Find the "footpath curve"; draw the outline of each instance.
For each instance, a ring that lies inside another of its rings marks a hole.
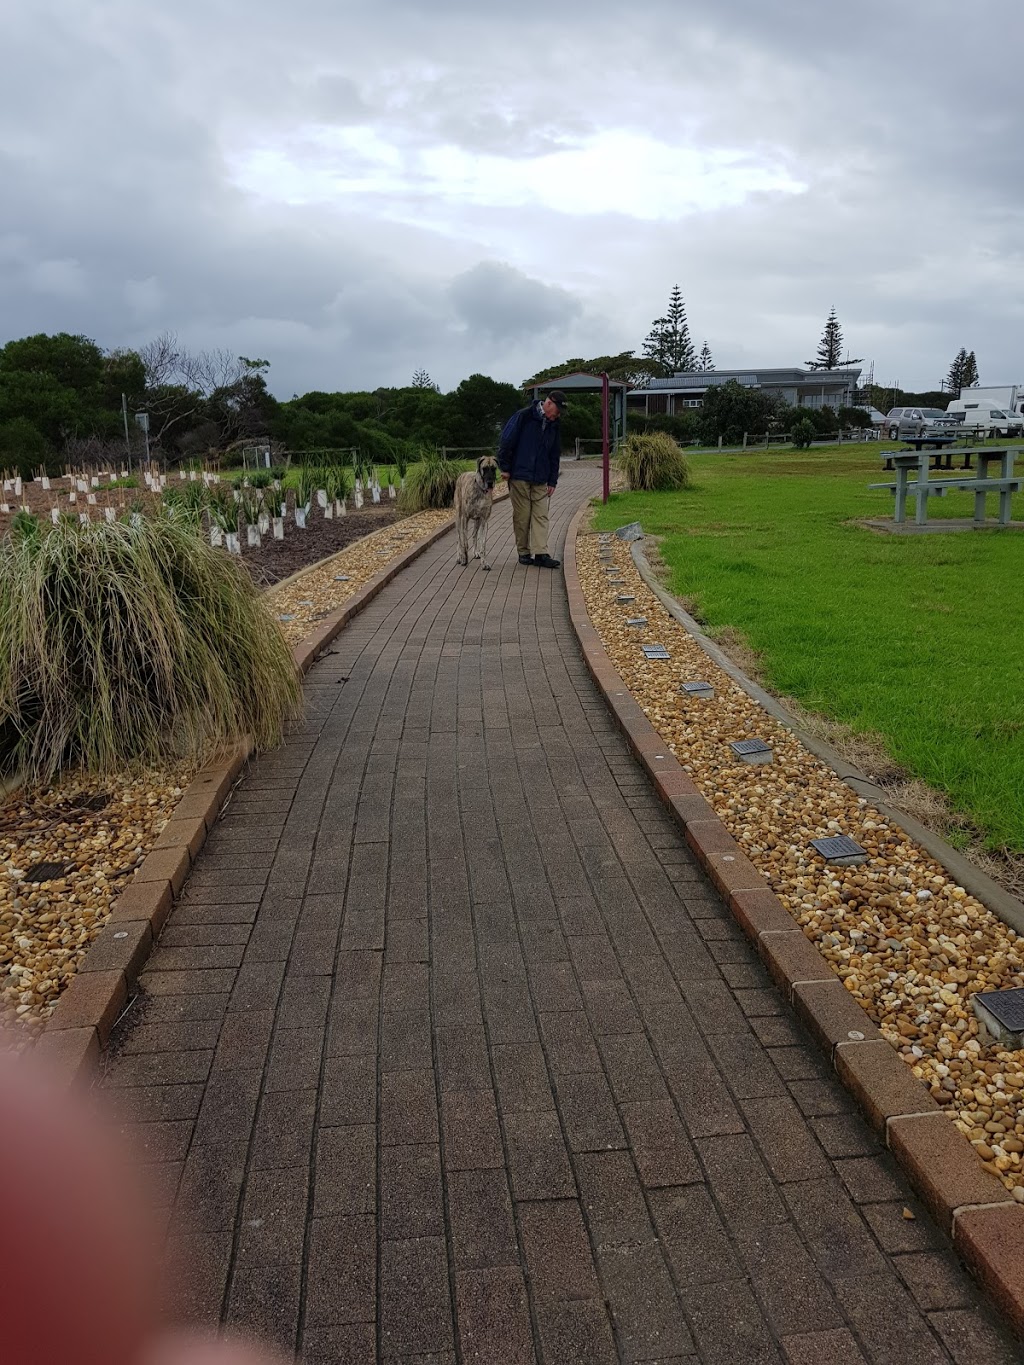
[[[451,540],[441,540],[391,580],[306,674],[307,715],[278,751],[259,757],[210,833],[103,1059],[102,1089],[134,1139],[165,1211],[176,1316],[255,1332],[308,1362],[541,1362],[548,1365],[648,1362],[1004,1365],[1019,1354],[874,1133],[863,1121],[772,981],[619,733],[577,647],[561,574],[518,566],[507,505],[494,511],[491,573],[456,567]],[[597,473],[568,465],[552,506],[552,551],[558,553],[579,498],[597,491]]]

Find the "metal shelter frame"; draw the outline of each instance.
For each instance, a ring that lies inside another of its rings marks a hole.
[[[534,400],[554,390],[560,390],[568,396],[573,393],[598,392],[602,395],[602,452],[603,474],[603,503],[608,501],[610,478],[610,452],[626,435],[626,396],[629,386],[626,382],[613,380],[604,372],[598,375],[581,372],[572,372],[531,386]]]

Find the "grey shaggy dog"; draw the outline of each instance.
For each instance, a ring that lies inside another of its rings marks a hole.
[[[468,563],[471,535],[473,540],[473,557],[482,559],[482,570],[489,570],[490,566],[486,559],[486,533],[492,506],[492,499],[498,468],[496,459],[490,455],[478,458],[476,470],[461,474],[455,484],[454,507],[458,537],[458,564],[464,566]]]

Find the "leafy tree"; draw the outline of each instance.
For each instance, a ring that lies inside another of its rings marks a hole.
[[[107,356],[95,342],[83,336],[64,333],[53,335],[40,334],[9,342],[0,349],[0,423],[24,417],[55,452],[70,437],[95,435],[113,436],[120,426],[121,386],[138,380],[139,370],[132,362],[131,352]]]
[[[655,360],[638,358],[632,349],[615,355],[595,357],[590,359],[574,358],[538,372],[524,383],[522,387],[528,389],[537,384],[542,384],[563,375],[574,373],[583,373],[597,375],[605,371],[611,379],[627,382],[631,387],[642,388],[647,386],[653,377],[667,377],[668,372],[665,366]]]
[[[695,365],[696,370],[700,372],[713,372],[715,368],[711,351],[706,339],[703,344]]]
[[[0,368],[0,423],[7,423],[16,419],[27,421],[41,436],[52,450],[58,449],[66,437],[74,433],[80,425],[81,407],[79,396],[74,389],[62,383],[54,375],[39,371]]]
[[[810,446],[815,434],[815,425],[808,417],[803,417],[793,425],[791,435],[794,446],[798,448],[806,448]]]
[[[806,361],[807,367],[812,370],[833,370],[843,364],[861,364],[861,359],[842,360],[843,335],[833,306],[830,311],[818,348],[815,359]]]
[[[37,428],[27,417],[19,416],[0,423],[0,469],[13,469],[24,478],[32,477],[37,469],[45,465],[50,473],[57,473],[56,462],[52,457],[47,441]]]
[[[97,344],[84,336],[60,333],[52,336],[40,334],[8,342],[0,352],[0,371],[7,373],[13,371],[47,375],[54,379],[61,387],[81,393],[94,389],[102,379],[104,367],[104,353]]]
[[[412,387],[417,388],[431,389],[439,393],[438,387],[425,369],[417,369],[414,373],[412,380]]]
[[[204,405],[204,415],[219,424],[222,445],[239,439],[267,434],[280,403],[268,392],[265,375],[271,362],[265,360],[238,356],[240,371],[234,381],[216,388]]]
[[[448,397],[449,431],[452,445],[468,447],[496,444],[504,423],[513,412],[524,404],[523,394],[514,385],[497,381],[478,372],[463,380]]]
[[[974,350],[967,355],[964,367],[962,379],[962,387],[972,387],[980,384],[980,378]]]
[[[659,364],[670,374],[695,369],[696,356],[690,335],[685,308],[680,289],[677,283],[671,290],[668,309],[665,316],[655,320],[643,346],[644,357]]]
[[[725,384],[708,389],[699,412],[698,427],[700,438],[705,444],[715,444],[720,436],[726,444],[737,444],[742,441],[743,433],[762,434],[777,422],[782,406],[778,399],[759,390],[747,388],[735,380],[729,380]]]

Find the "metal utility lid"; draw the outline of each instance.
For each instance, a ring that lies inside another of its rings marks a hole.
[[[669,652],[665,646],[661,644],[642,645],[642,650],[648,660],[666,660],[670,658]]]
[[[1005,990],[977,993],[972,997],[972,1003],[976,1007],[980,1005],[1005,1029],[1014,1033],[1024,1032],[1024,988],[1014,988]]]
[[[758,737],[730,742],[730,746],[734,752],[740,755],[764,752],[771,752],[771,746]]]
[[[841,835],[810,840],[811,846],[828,862],[850,865],[868,860],[868,852],[848,835]]]

